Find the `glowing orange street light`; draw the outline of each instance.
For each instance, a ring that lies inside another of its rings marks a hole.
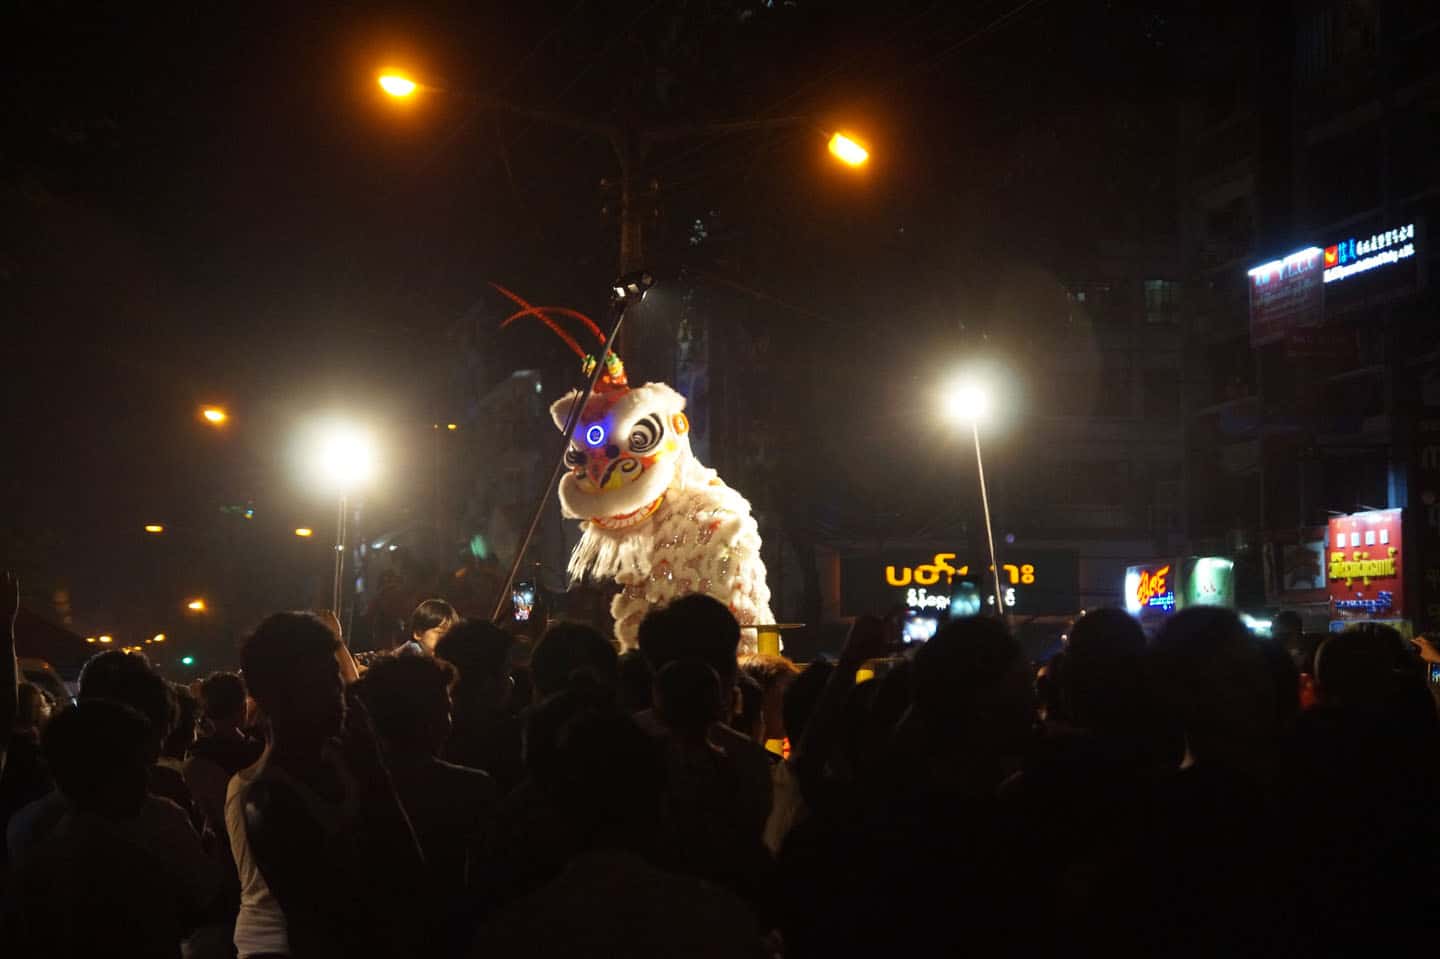
[[[381,75],[378,79],[379,84],[385,93],[396,98],[404,98],[412,95],[420,88],[417,83],[402,75],[395,73],[387,73]]]
[[[207,610],[207,605],[204,599],[199,597],[189,600],[186,605],[187,609],[197,612],[203,612]]]
[[[148,524],[144,526],[144,531],[149,534],[162,534],[166,528],[161,524]]]
[[[301,527],[294,530],[294,534],[298,537],[307,538],[313,535],[313,529],[305,527]]]
[[[109,635],[100,635],[98,638],[99,643],[105,644],[109,644],[113,643],[113,637]]]
[[[829,152],[842,162],[852,167],[860,167],[867,163],[869,158],[869,151],[857,141],[842,133],[836,132],[831,137],[828,144]]]
[[[148,642],[161,643],[165,642],[167,637],[164,633],[156,633]]]
[[[454,431],[458,430],[458,424],[452,423],[448,423],[446,427],[448,431]]]
[[[216,406],[207,406],[202,408],[201,413],[202,417],[210,424],[216,426],[222,426],[228,419],[228,414],[223,408]]]

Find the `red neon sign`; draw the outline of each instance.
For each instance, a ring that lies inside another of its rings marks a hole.
[[[1154,571],[1142,571],[1136,590],[1136,596],[1137,604],[1143,606],[1148,604],[1151,599],[1169,592],[1167,580],[1172,566],[1166,565]]]

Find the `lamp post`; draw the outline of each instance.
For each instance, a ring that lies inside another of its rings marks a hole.
[[[954,384],[947,395],[946,402],[947,412],[953,420],[968,421],[972,432],[985,526],[997,616],[1006,617],[1006,610],[1000,583],[1000,567],[997,557],[980,441],[979,422],[987,415],[990,404],[990,394],[980,383],[972,379],[964,379]]]
[[[338,506],[332,592],[332,609],[339,619],[343,595],[343,582],[347,544],[347,533],[350,494],[374,474],[374,456],[369,437],[356,427],[346,424],[338,424],[329,428],[321,440],[317,464],[320,474],[330,488],[338,493]]]

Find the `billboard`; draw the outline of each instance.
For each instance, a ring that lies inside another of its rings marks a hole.
[[[1318,327],[1323,319],[1324,279],[1324,251],[1317,247],[1311,247],[1249,270],[1250,336],[1252,346],[1259,346],[1282,340],[1296,331]]]
[[[1143,623],[1154,624],[1176,610],[1196,606],[1215,606],[1235,608],[1233,561],[1224,557],[1187,557],[1127,567],[1123,593],[1126,609]]]
[[[1330,518],[1327,539],[1327,583],[1330,599],[1332,621],[1393,619],[1403,615],[1402,509],[1388,509],[1362,512]]]

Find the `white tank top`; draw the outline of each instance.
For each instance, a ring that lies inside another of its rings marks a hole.
[[[233,776],[227,785],[225,807],[226,827],[241,887],[241,901],[234,934],[234,943],[240,959],[267,954],[290,955],[284,914],[262,875],[251,850],[245,825],[244,794],[251,784],[261,779],[283,781],[294,789],[321,823],[333,826],[340,810],[319,797],[310,789],[278,769],[269,768],[269,748],[257,763]]]

